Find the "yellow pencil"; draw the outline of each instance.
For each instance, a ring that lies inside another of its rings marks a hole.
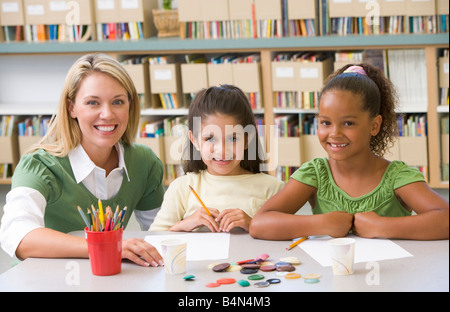
[[[289,251],[290,250],[299,244],[307,239],[308,239],[307,235],[306,237],[304,237],[300,239],[299,239],[293,243],[287,248],[285,249]]]
[[[196,197],[205,210],[208,215],[211,216],[211,214],[209,210],[208,210],[206,206],[202,201],[198,195],[193,188],[189,185],[189,186],[193,193]]]
[[[99,213],[99,217],[100,223],[102,228],[104,228],[104,215],[102,205],[102,203],[100,199],[98,201]]]

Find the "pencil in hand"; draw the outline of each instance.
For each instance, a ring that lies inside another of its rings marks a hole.
[[[196,197],[197,199],[205,210],[208,215],[211,216],[211,214],[209,210],[208,210],[206,206],[202,201],[194,189],[189,185],[190,188],[193,193]]]

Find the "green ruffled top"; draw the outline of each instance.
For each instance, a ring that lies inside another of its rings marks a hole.
[[[335,211],[344,211],[353,214],[360,212],[375,211],[378,215],[391,217],[408,216],[412,213],[404,208],[396,197],[394,190],[408,184],[420,181],[425,183],[425,178],[419,170],[410,167],[402,161],[393,161],[389,164],[379,185],[369,193],[356,198],[350,196],[337,186],[333,178],[328,162],[326,158],[317,158],[309,162],[303,164],[297,171],[292,174],[291,178],[303,183],[317,188],[317,196],[313,210],[313,214],[320,214]]]

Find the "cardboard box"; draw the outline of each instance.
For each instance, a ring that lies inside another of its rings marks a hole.
[[[316,17],[316,1],[314,0],[289,0],[287,1],[288,13],[288,19],[290,20],[311,19],[315,19]]]
[[[243,63],[241,64],[232,64],[233,74],[233,84],[238,87],[244,92],[250,93],[251,92],[261,93],[261,68],[260,63]]]
[[[351,17],[356,16],[355,13],[355,0],[329,0],[329,15],[331,18],[340,17]]]
[[[48,16],[48,1],[44,0],[24,0],[24,8],[25,24],[33,25],[48,24],[49,17]]]
[[[0,136],[0,145],[2,149],[0,153],[0,163],[11,164],[12,164],[14,169],[17,164],[18,164],[19,159],[18,136],[15,134],[11,136]]]
[[[145,103],[144,108],[147,108],[151,106],[150,101],[151,96],[150,95],[150,87],[149,70],[148,61],[141,64],[128,64],[124,65],[124,67],[130,76],[136,88],[137,93],[144,94],[145,98]]]
[[[449,57],[442,57],[440,58],[439,59],[439,87],[442,88],[448,88],[449,86]]]
[[[117,23],[119,20],[119,0],[95,0],[95,19],[97,23]]]
[[[304,163],[312,160],[316,158],[320,158],[329,156],[327,154],[321,145],[317,135],[303,135],[300,137],[301,141],[301,162]]]
[[[180,64],[149,64],[150,72],[150,88],[152,94],[167,93],[177,93],[180,88],[181,90],[180,84],[181,86],[180,73]]]
[[[209,86],[218,86],[224,84],[234,84],[232,63],[227,63],[225,64],[208,64],[207,68],[208,70],[208,82]]]
[[[163,163],[164,165],[164,141],[163,137],[157,138],[145,138],[139,137],[137,138],[136,139],[136,143],[140,144],[145,145],[151,148],[152,150]]]
[[[411,166],[424,166],[428,165],[428,160],[427,137],[399,137],[400,160]]]
[[[0,26],[11,26],[24,25],[25,21],[24,16],[23,2],[20,0],[0,0]]]
[[[254,0],[255,6],[255,16],[256,20],[270,20],[268,19],[277,20],[281,20],[282,18],[281,7],[281,2],[278,0]]]
[[[328,58],[322,62],[300,62],[299,65],[298,80],[297,82],[298,86],[297,90],[310,92],[313,91],[319,91],[323,86],[325,80],[333,71],[333,62],[332,58]]]
[[[202,10],[201,8],[202,4],[202,0],[178,0],[178,5],[179,21],[182,22],[187,22],[198,21],[202,20]]]
[[[439,15],[448,15],[449,13],[449,4],[448,0],[436,0],[436,14]]]
[[[306,91],[304,92],[318,91],[322,88],[325,80],[333,70],[333,62],[332,57],[321,62],[272,62],[272,87],[274,92],[281,91]]]
[[[229,20],[228,0],[202,0],[201,7],[202,21],[225,21]]]
[[[428,16],[435,15],[436,13],[436,4],[435,0],[423,0],[419,1],[415,0],[407,0],[406,9],[406,15],[409,16]]]
[[[394,144],[391,148],[387,150],[383,157],[388,160],[391,161],[397,160],[401,160],[400,153],[400,145],[398,136],[395,140]]]
[[[253,16],[252,8],[252,4],[254,4],[254,0],[228,0],[229,15],[229,19],[232,20],[252,20]]]
[[[18,136],[18,140],[19,156],[22,157],[29,148],[33,145],[39,143],[42,138],[42,136]]]
[[[208,88],[208,71],[206,63],[202,63],[198,64],[181,64],[181,68],[182,86],[183,93],[196,93],[201,90]]]
[[[278,166],[288,166],[299,167],[301,164],[301,157],[300,153],[301,149],[300,144],[300,137],[279,137],[278,140]]]
[[[298,63],[290,62],[272,62],[272,88],[274,92],[292,91],[296,91],[298,88],[296,71],[297,73]]]
[[[407,4],[406,0],[398,0],[394,1],[390,0],[380,0],[380,15],[383,16],[402,16],[406,14],[407,8]]]
[[[186,140],[182,137],[168,136],[165,137],[164,138],[164,163],[167,165],[177,165],[181,164],[182,155],[185,141]]]
[[[176,100],[178,108],[183,106],[183,100],[181,82],[181,74],[180,63],[174,64],[149,64],[150,72],[150,93],[155,95],[156,94],[168,93],[176,95]],[[152,96],[152,104],[153,108],[158,108],[156,103],[158,103],[157,96]]]

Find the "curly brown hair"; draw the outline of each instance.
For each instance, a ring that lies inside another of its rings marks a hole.
[[[395,137],[398,134],[396,109],[398,101],[397,91],[392,83],[380,69],[369,64],[348,64],[339,69],[328,77],[319,95],[319,103],[322,96],[327,92],[332,90],[349,91],[362,98],[363,106],[363,111],[368,111],[371,118],[382,115],[382,122],[379,133],[371,138],[370,146],[373,153],[378,156],[382,157],[389,148],[393,145]],[[358,73],[350,72],[345,73],[345,70],[352,66],[361,66],[365,71],[367,76]]]

